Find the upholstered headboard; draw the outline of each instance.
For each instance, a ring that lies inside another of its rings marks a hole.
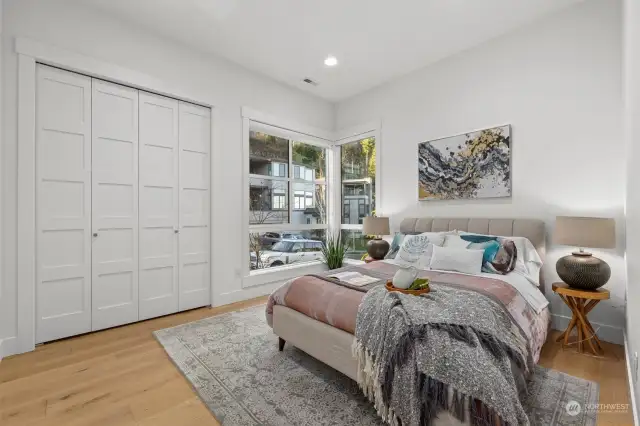
[[[400,232],[406,233],[425,232],[437,232],[457,230],[481,234],[503,236],[515,236],[528,238],[535,247],[544,262],[545,256],[545,225],[542,220],[532,219],[498,219],[476,218],[405,218],[400,225]]]

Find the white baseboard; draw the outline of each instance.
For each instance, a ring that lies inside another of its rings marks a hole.
[[[624,333],[624,340],[625,356],[627,372],[628,383],[630,400],[634,421],[634,426],[639,424],[638,412],[638,408],[636,403],[635,390],[634,380],[633,379],[634,375],[632,371],[631,359],[632,358],[628,344],[627,335],[625,330]]]
[[[599,339],[612,343],[623,345],[624,343],[624,337],[623,328],[594,322],[590,322],[596,331]],[[559,315],[551,314],[552,328],[561,331],[565,330],[569,323],[571,318]]]
[[[275,282],[259,286],[251,287],[237,290],[230,292],[214,295],[214,307],[216,307],[259,297],[268,295],[281,286],[286,280]]]
[[[4,358],[18,353],[17,346],[17,338],[15,337],[0,339],[0,362]]]

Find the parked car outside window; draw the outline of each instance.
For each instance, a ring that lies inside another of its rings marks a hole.
[[[265,249],[269,249],[275,244],[281,241],[286,239],[291,240],[295,239],[298,240],[303,240],[304,238],[302,235],[294,233],[286,232],[281,233],[273,232],[267,232],[260,238],[261,246]]]
[[[294,238],[292,239],[284,239],[272,245],[271,249],[263,251],[260,255],[260,261],[261,267],[275,267],[294,263],[321,260],[323,243],[320,241]]]

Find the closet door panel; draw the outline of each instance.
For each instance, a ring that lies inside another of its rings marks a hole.
[[[93,88],[92,145],[92,226],[93,230],[92,259],[92,305],[93,331],[137,321],[138,317],[138,91],[130,88],[93,79],[92,84]]]
[[[180,182],[180,197],[179,279],[180,293],[179,301],[180,310],[190,309],[210,304],[210,226],[209,222],[210,188],[210,169],[211,109],[181,102],[179,106]]]
[[[91,105],[91,78],[45,66],[37,65],[36,114],[36,296],[36,343],[44,342],[91,331]]]
[[[145,319],[177,312],[179,307],[178,284],[178,216],[179,210],[178,163],[179,159],[178,146],[178,136],[179,101],[152,94],[140,92],[140,225],[140,244],[139,319]]]

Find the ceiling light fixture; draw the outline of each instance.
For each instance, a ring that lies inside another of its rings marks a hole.
[[[327,66],[332,67],[337,65],[338,63],[338,61],[336,57],[332,56],[329,56],[325,59],[324,64]]]

